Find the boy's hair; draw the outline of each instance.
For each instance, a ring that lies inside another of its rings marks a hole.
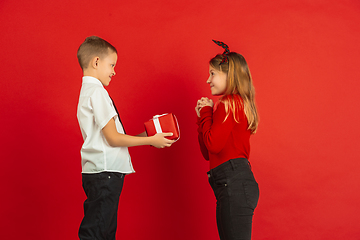
[[[110,49],[112,52],[118,53],[115,47],[105,40],[99,37],[95,36],[91,36],[86,38],[84,42],[79,47],[77,52],[77,56],[80,66],[83,70],[87,68],[89,66],[91,59],[97,56],[101,57],[105,56],[109,53]]]
[[[214,68],[227,74],[227,86],[223,97],[220,98],[220,101],[224,103],[226,108],[227,114],[225,119],[229,116],[230,110],[233,114],[234,118],[237,123],[238,121],[238,112],[239,108],[235,106],[243,106],[244,110],[248,123],[248,127],[253,135],[256,131],[258,126],[259,119],[255,102],[255,89],[253,85],[252,79],[248,65],[245,59],[242,55],[235,52],[231,52],[226,55],[229,61],[220,64],[224,58],[224,54],[219,54],[210,60],[209,64]]]

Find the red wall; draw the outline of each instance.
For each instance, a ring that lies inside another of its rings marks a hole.
[[[1,129],[1,184],[0,217],[1,239],[76,239],[78,227],[82,218],[82,204],[85,198],[81,185],[80,149],[82,141],[76,117],[76,109],[82,74],[76,58],[77,48],[88,35],[99,35],[117,47],[119,54],[117,74],[107,89],[115,100],[129,135],[143,132],[143,123],[153,115],[172,111],[177,115],[181,129],[181,139],[170,148],[161,150],[145,146],[130,149],[136,173],[127,177],[120,201],[118,236],[127,239],[203,239],[218,240],[215,219],[215,200],[205,174],[209,167],[198,150],[194,107],[198,98],[211,95],[206,82],[208,75],[208,60],[222,50],[210,40],[221,40],[246,57],[253,75],[261,121],[258,132],[252,139],[251,160],[254,172],[260,186],[261,196],[254,217],[253,240],[360,239],[359,188],[360,148],[358,139],[360,135],[358,94],[360,90],[360,5],[358,0],[272,1],[228,1],[190,0],[174,1],[165,0],[149,1],[89,1],[1,0],[0,7],[1,85],[0,89]]]

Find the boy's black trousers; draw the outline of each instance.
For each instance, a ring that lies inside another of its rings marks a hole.
[[[100,172],[102,173],[88,174],[82,174],[82,178],[83,188],[87,197],[84,203],[84,216],[79,229],[79,236],[80,240],[115,240],[117,224],[117,215],[119,200],[123,185],[125,174],[114,172]]]

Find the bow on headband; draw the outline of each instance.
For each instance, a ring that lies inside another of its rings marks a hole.
[[[224,50],[223,55],[222,53],[223,58],[220,64],[218,65],[220,65],[225,62],[228,62],[228,58],[227,54],[231,53],[230,52],[228,45],[227,45],[224,43],[219,41],[213,40],[212,41],[219,46],[222,46],[220,47],[224,48]]]

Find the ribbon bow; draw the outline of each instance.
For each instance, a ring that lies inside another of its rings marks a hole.
[[[220,41],[212,40],[213,42],[219,46],[222,46],[220,47],[224,48],[224,50],[223,55],[222,53],[223,58],[220,64],[218,65],[220,65],[225,62],[228,62],[228,58],[227,54],[231,53],[230,52],[228,45]]]

